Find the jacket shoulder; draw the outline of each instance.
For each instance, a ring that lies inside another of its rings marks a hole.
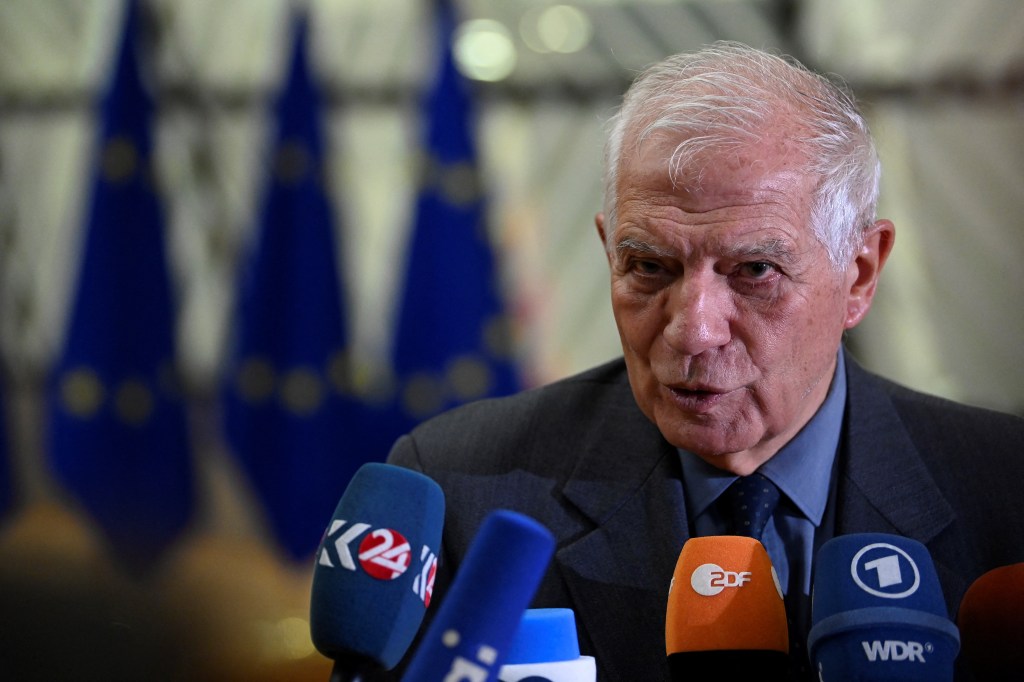
[[[877,393],[886,395],[914,441],[942,450],[954,449],[964,453],[993,448],[1019,450],[1024,443],[1024,417],[970,405],[912,389],[857,367],[858,380]],[[1024,456],[1015,456],[1012,460],[1024,467]]]
[[[593,420],[602,420],[609,410],[617,406],[636,409],[629,386],[624,363],[620,359],[546,385],[505,397],[484,399],[455,408],[425,422],[414,429],[411,434],[419,444],[441,438],[450,443],[454,437],[457,441],[500,438],[515,438],[532,433],[536,438],[549,437],[552,431],[578,431],[585,428]]]
[[[389,457],[391,462],[429,472],[437,467],[469,473],[490,473],[517,468],[531,468],[534,462],[539,470],[552,471],[568,464],[577,455],[581,441],[609,418],[620,417],[625,420],[644,419],[633,399],[623,359],[617,359],[550,384],[505,397],[484,399],[452,409],[421,424],[397,442]]]

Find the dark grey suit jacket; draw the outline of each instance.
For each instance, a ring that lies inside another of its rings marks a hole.
[[[680,551],[689,534],[678,454],[635,404],[622,359],[556,383],[508,398],[484,401],[460,408],[427,422],[396,443],[388,462],[424,472],[439,483],[447,496],[443,554],[434,595],[440,599],[485,516],[498,507],[523,512],[547,526],[557,538],[557,550],[533,603],[534,607],[570,607],[576,613],[582,652],[596,657],[601,680],[668,680],[664,634],[669,582]],[[913,538],[928,546],[953,615],[969,583],[991,567],[1024,561],[1024,420],[915,393],[868,373],[847,356],[848,398],[839,455],[835,516],[835,533],[886,532]]]

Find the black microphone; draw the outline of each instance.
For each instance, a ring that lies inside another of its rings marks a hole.
[[[321,653],[335,661],[331,682],[384,679],[384,672],[394,667],[409,647],[423,619],[432,593],[444,516],[444,496],[439,486],[432,479],[411,470],[380,463],[367,463],[356,472],[336,508],[316,556],[311,595],[310,618],[312,642]]]
[[[992,569],[983,574],[969,587],[960,604],[957,620],[961,634],[963,651],[970,669],[979,680],[987,681],[1016,680],[1024,673],[1024,562]]]

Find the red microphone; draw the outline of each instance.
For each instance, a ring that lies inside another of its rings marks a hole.
[[[969,587],[960,604],[957,620],[961,636],[962,648],[971,670],[979,680],[1017,680],[1024,672],[1024,562],[992,569],[983,574]]]

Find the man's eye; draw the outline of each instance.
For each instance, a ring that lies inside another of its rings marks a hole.
[[[744,276],[753,279],[763,279],[769,276],[776,271],[776,267],[772,263],[764,262],[752,262],[743,264],[740,268],[740,273]]]
[[[632,268],[639,273],[645,275],[655,275],[660,273],[663,269],[657,262],[641,260],[637,260],[632,263]]]

